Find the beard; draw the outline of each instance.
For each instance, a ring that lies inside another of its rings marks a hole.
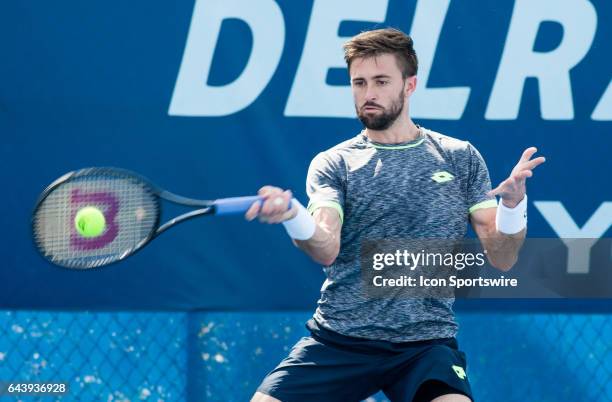
[[[367,129],[379,131],[388,129],[397,119],[402,111],[404,106],[404,92],[403,88],[398,97],[394,100],[389,108],[384,108],[381,106],[372,102],[366,102],[361,109],[355,105],[358,118]],[[361,110],[366,106],[373,106],[378,107],[383,111],[379,114],[366,114]]]

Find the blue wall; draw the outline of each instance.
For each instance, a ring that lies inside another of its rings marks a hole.
[[[0,134],[3,228],[0,238],[3,260],[0,266],[0,307],[46,309],[313,309],[324,274],[292,245],[280,227],[246,222],[240,218],[202,219],[186,223],[156,240],[154,244],[123,263],[93,272],[72,272],[49,265],[36,254],[30,238],[30,215],[38,195],[48,183],[67,171],[89,166],[118,166],[139,172],[173,192],[203,199],[252,194],[265,183],[291,189],[305,203],[304,179],[308,164],[316,153],[356,134],[361,128],[353,113],[340,45],[342,41],[365,28],[394,26],[413,33],[416,49],[421,58],[420,86],[412,103],[414,120],[428,128],[471,141],[486,158],[494,183],[504,180],[526,146],[537,145],[547,161],[529,182],[530,236],[563,237],[571,233],[568,216],[585,237],[605,237],[612,222],[612,189],[610,185],[612,97],[609,44],[612,9],[608,1],[387,1],[293,1],[203,0],[177,3],[137,1],[109,3],[105,1],[3,2],[0,6]],[[593,216],[604,225],[604,233],[583,225]]]

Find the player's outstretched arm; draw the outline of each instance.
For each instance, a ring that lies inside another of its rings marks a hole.
[[[526,179],[533,176],[533,169],[545,162],[545,157],[531,159],[538,150],[534,147],[530,147],[524,151],[520,159],[508,178],[500,183],[498,187],[490,191],[488,196],[501,196],[500,205],[496,208],[488,208],[474,211],[470,217],[472,225],[488,255],[489,261],[494,267],[504,271],[510,270],[517,260],[519,251],[526,236],[526,206],[527,202],[526,187]]]
[[[289,227],[287,229],[293,240],[294,244],[306,253],[316,262],[327,266],[332,264],[338,256],[340,245],[340,236],[341,222],[338,212],[332,208],[323,207],[316,210],[312,219],[302,206],[293,201],[290,209],[287,208],[292,198],[292,194],[290,190],[284,191],[278,187],[264,186],[259,190],[258,195],[262,197],[263,201],[254,203],[244,216],[248,221],[258,218],[260,222],[269,223],[285,223],[286,228],[288,223],[295,220],[306,223],[298,225],[297,229]]]

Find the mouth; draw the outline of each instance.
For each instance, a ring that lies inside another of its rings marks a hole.
[[[366,106],[365,108],[364,106],[362,110],[366,112],[371,111],[381,110],[381,108],[373,106]]]

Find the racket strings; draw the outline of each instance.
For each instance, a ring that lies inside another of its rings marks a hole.
[[[61,184],[51,192],[39,206],[34,216],[34,231],[35,239],[45,257],[60,265],[75,268],[89,268],[104,265],[122,258],[140,247],[155,230],[159,214],[159,204],[157,197],[147,185],[133,178],[101,172],[91,172],[75,177]],[[96,207],[104,214],[106,221],[105,229],[99,236],[87,238],[77,232],[74,221],[76,213],[86,206]]]

